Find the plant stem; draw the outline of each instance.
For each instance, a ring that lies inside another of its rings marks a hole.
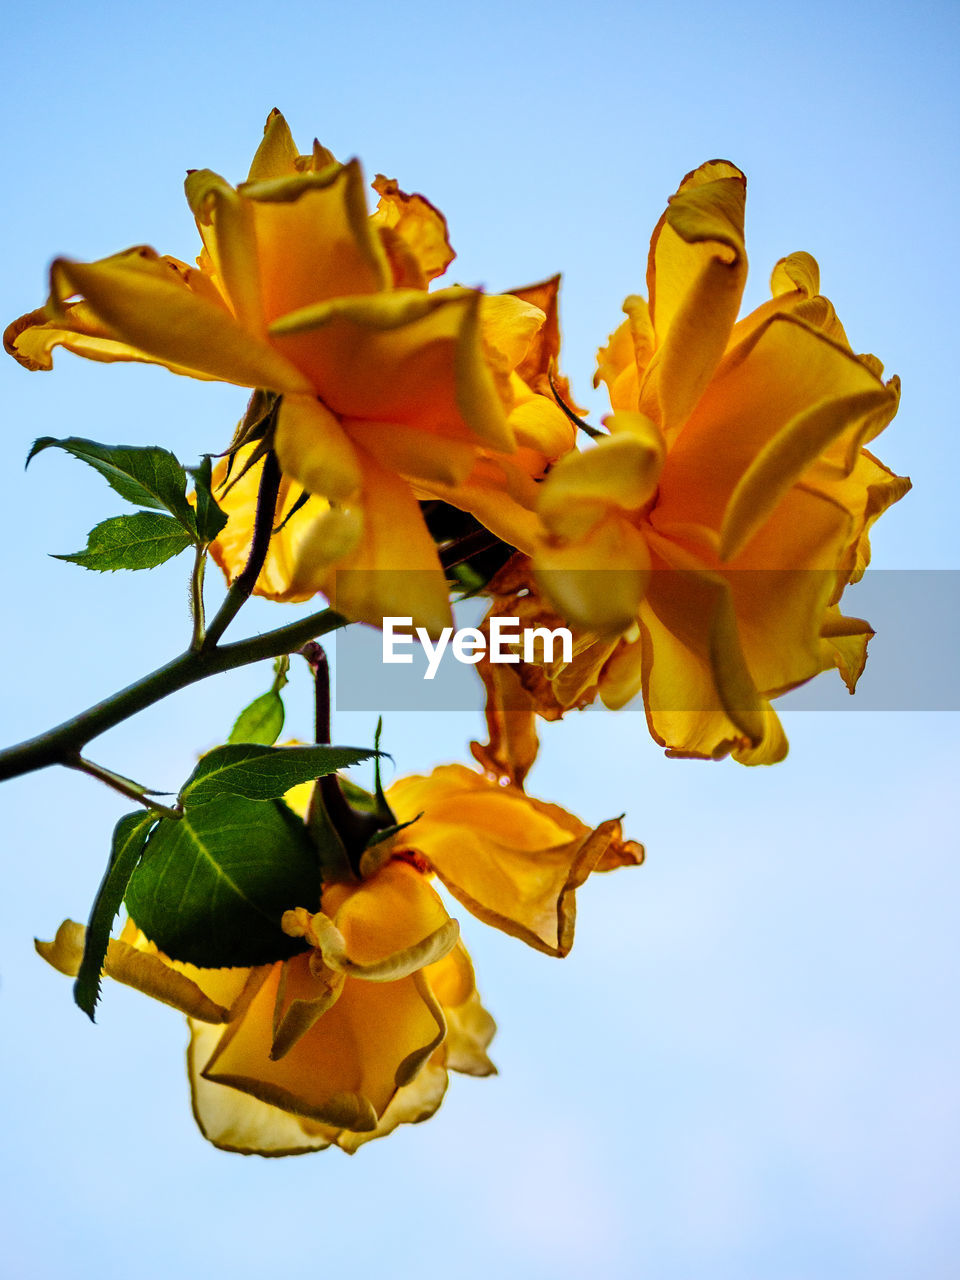
[[[180,811],[158,803],[150,799],[145,789],[138,784],[79,755],[63,761],[66,767],[73,768],[101,781],[116,791],[164,817],[179,820],[182,816]]]
[[[210,645],[210,631],[207,636],[207,646],[201,651],[188,650],[154,672],[58,726],[22,743],[0,752],[0,781],[55,764],[71,764],[89,741],[170,694],[213,675],[296,650],[309,640],[345,625],[348,620],[327,608],[298,621],[243,641],[223,646]]]
[[[270,449],[265,455],[258,493],[256,512],[249,556],[245,568],[231,585],[221,606],[209,625],[202,647],[208,649],[215,646],[231,621],[253,591],[266,558],[275,519],[276,505],[281,478],[281,470],[275,453]]]
[[[203,589],[207,551],[205,546],[197,546],[194,565],[191,577],[191,613],[193,621],[193,629],[190,647],[192,651],[198,651],[203,648],[206,636]]]

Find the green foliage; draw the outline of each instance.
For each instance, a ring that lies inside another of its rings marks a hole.
[[[211,490],[211,462],[209,456],[190,472],[196,486],[196,508],[186,498],[187,472],[172,453],[156,446],[109,446],[77,437],[58,439],[43,436],[34,443],[26,462],[51,447],[60,448],[95,468],[124,500],[149,511],[105,521],[91,532],[86,552],[58,557],[90,568],[105,569],[154,567],[192,544],[203,546],[211,542],[224,527],[227,518],[213,498]],[[127,537],[139,545],[131,546],[128,556],[121,553]],[[146,546],[151,540],[155,545],[151,551]]]
[[[282,796],[290,788],[368,759],[375,753],[372,749],[334,746],[306,746],[274,747],[249,743],[234,743],[212,749],[202,758],[181,791],[180,799],[186,810],[225,795],[241,796],[260,801]]]
[[[320,904],[321,878],[317,854],[302,823],[280,801],[261,801],[223,794],[190,807],[179,821],[162,818],[128,884],[125,901],[132,918],[150,939],[171,958],[209,968],[257,965],[288,957],[305,948],[302,940],[289,938],[279,927],[283,911],[300,905],[316,911]]]
[[[272,688],[249,704],[236,719],[228,739],[228,744],[248,743],[272,746],[284,728],[285,708],[279,691],[288,683],[289,655],[283,655],[274,661],[275,676]]]
[[[131,876],[141,856],[149,834],[157,821],[156,814],[139,809],[119,819],[114,831],[109,865],[98,890],[89,918],[82,961],[74,986],[74,1000],[93,1022],[95,1007],[99,999],[101,975],[112,925],[121,905]]]
[[[196,495],[195,522],[197,538],[200,543],[207,544],[214,541],[227,523],[227,517],[217,504],[212,494],[211,483],[212,464],[210,456],[206,455],[198,467],[187,469],[194,482]]]
[[[52,557],[79,565],[90,570],[109,571],[120,569],[138,570],[152,568],[179,554],[192,544],[190,534],[172,517],[154,512],[139,512],[135,514],[114,517],[98,524],[90,531],[86,548],[77,553]]]
[[[272,746],[282,731],[285,718],[284,704],[279,694],[271,690],[259,696],[242,711],[235,722],[228,739],[228,744],[256,744]]]

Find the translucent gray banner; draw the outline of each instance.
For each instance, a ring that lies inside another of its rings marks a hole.
[[[781,710],[960,711],[960,570],[869,570],[860,583],[846,589],[841,605],[843,615],[867,620],[876,634],[869,642],[867,664],[854,696],[849,694],[837,670],[827,671],[777,699]],[[337,632],[334,644],[336,708],[345,711],[471,711],[483,705],[483,688],[469,657],[479,649],[475,636],[465,629],[478,627],[490,606],[490,600],[478,596],[456,606],[454,626],[462,636],[417,640],[409,623],[396,622],[384,632],[366,625]],[[751,570],[727,573],[741,630],[748,626],[751,613],[763,624],[774,609],[788,613],[791,599],[800,607],[833,579],[815,570],[797,572]],[[654,575],[648,599],[658,602],[661,617],[674,632],[693,601],[701,619],[706,606],[701,583],[690,575],[674,572]],[[417,597],[422,574],[391,573],[390,599],[398,601],[396,618],[402,618],[403,601]],[[597,571],[601,592],[616,592],[622,582],[615,572]],[[679,711],[699,710],[696,705],[661,708]],[[642,710],[639,696],[627,709]]]

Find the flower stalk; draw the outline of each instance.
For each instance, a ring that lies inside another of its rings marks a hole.
[[[57,764],[69,765],[91,740],[173,693],[214,675],[297,650],[307,641],[347,625],[347,619],[330,609],[324,609],[283,627],[226,646],[213,645],[200,652],[189,649],[162,667],[52,729],[0,752],[0,781]]]

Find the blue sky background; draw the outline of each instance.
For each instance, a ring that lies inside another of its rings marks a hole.
[[[227,1275],[244,1280],[278,1269],[402,1279],[436,1271],[570,1280],[589,1271],[606,1277],[925,1280],[956,1275],[958,1129],[956,715],[850,712],[789,714],[790,758],[769,771],[664,760],[635,714],[574,716],[550,730],[528,789],[597,821],[626,809],[628,832],[648,845],[648,864],[585,885],[573,955],[558,963],[464,919],[484,999],[499,1020],[495,1080],[455,1079],[438,1116],[349,1158],[336,1151],[273,1163],[222,1154],[202,1143],[189,1113],[180,1016],[125,989],[109,988],[95,1028],[71,1005],[69,984],[35,958],[30,940],[87,911],[123,801],[85,778],[47,771],[4,787],[0,970],[5,1120],[0,1222],[7,1273],[30,1278]],[[643,289],[648,234],[681,176],[706,158],[725,156],[748,172],[749,307],[763,299],[772,263],[795,248],[812,251],[855,348],[876,352],[904,381],[903,407],[877,452],[916,487],[877,527],[874,564],[885,569],[960,569],[956,547],[957,23],[954,4],[797,4],[489,3],[461,13],[448,5],[240,3],[18,7],[5,21],[0,128],[9,193],[4,208],[3,321],[40,304],[52,255],[94,258],[142,241],[189,260],[197,239],[180,187],[188,166],[242,178],[270,107],[281,106],[304,149],[313,137],[431,197],[448,215],[458,256],[450,277],[500,291],[564,270],[565,363],[580,401],[604,409],[589,389],[595,349],[617,323],[624,295]],[[92,575],[46,556],[79,548],[89,527],[120,508],[97,475],[53,453],[21,470],[31,440],[43,434],[169,445],[187,461],[227,440],[245,393],[147,368],[96,366],[62,355],[52,376],[2,366],[0,538],[5,554],[3,739],[37,732],[169,659],[187,639],[186,567],[178,561],[144,575]],[[94,757],[153,786],[174,789],[269,676],[249,668],[182,694],[100,739]],[[403,773],[464,756],[480,716],[392,714],[385,742]],[[299,671],[287,697],[289,731],[309,736],[308,686]],[[912,661],[951,652],[953,634],[930,634],[919,611]],[[280,608],[254,602],[235,625],[238,635],[278,624]],[[342,715],[340,740],[368,741],[373,716]]]

